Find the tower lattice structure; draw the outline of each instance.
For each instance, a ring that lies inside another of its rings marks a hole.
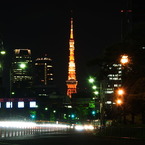
[[[68,80],[66,81],[67,87],[67,97],[68,95],[71,99],[73,93],[77,93],[77,87],[78,81],[76,79],[76,69],[75,62],[74,49],[75,51],[74,43],[73,28],[73,18],[71,18],[71,27],[70,32],[69,47],[69,53],[70,51],[69,55],[69,59],[68,70]]]

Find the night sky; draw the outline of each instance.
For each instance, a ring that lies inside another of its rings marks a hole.
[[[0,3],[0,36],[4,43],[4,46],[7,51],[7,60],[8,62],[11,52],[16,48],[28,48],[32,50],[32,57],[35,58],[47,53],[53,60],[54,69],[55,81],[62,92],[65,92],[66,86],[68,64],[69,46],[70,20],[71,15],[70,11],[73,10],[74,24],[75,55],[77,79],[79,83],[79,88],[85,88],[87,81],[87,77],[92,73],[92,69],[87,67],[87,62],[101,55],[104,49],[109,46],[120,41],[121,37],[121,15],[120,11],[123,5],[123,0],[105,0],[90,2],[92,1],[79,1],[79,3],[74,1],[67,1],[67,3],[54,2],[44,1],[22,1],[4,1]]]

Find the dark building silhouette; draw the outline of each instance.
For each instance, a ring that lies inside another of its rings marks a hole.
[[[38,58],[35,60],[34,76],[34,85],[38,86],[42,85],[45,86],[49,86],[54,84],[53,72],[52,59],[48,57],[47,56],[46,54],[44,57]]]
[[[121,40],[124,40],[127,35],[132,31],[133,23],[132,16],[133,18],[132,14],[133,10],[132,12],[132,0],[126,0],[122,1],[122,9],[120,10],[121,14]]]
[[[45,54],[45,56],[43,57],[36,58],[34,64],[34,70],[33,77],[34,75],[33,83],[33,87],[35,91],[35,95],[39,97],[46,96],[48,96],[53,93],[56,93],[56,88],[54,82],[54,77],[53,70],[52,59]]]
[[[144,3],[143,1],[129,0],[123,0],[122,3],[122,8],[120,12],[121,12],[121,39],[124,40],[128,34],[129,34],[133,31],[142,27],[145,23],[145,12]]]

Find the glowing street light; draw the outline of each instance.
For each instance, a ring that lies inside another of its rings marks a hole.
[[[3,50],[1,51],[0,52],[1,55],[5,55],[6,53],[7,52]]]
[[[89,83],[94,83],[95,79],[94,81],[94,78],[90,77],[89,79]]]
[[[122,105],[123,101],[121,99],[117,99],[116,101],[117,105]]]
[[[120,96],[124,94],[124,90],[123,89],[119,89],[118,91],[117,89],[117,94]]]
[[[24,63],[22,63],[18,66],[21,66],[19,67],[23,69],[26,68],[26,64]]]
[[[121,64],[125,65],[126,64],[130,61],[129,60],[128,55],[122,55],[121,60],[120,59]]]
[[[92,87],[93,90],[97,89],[97,88],[94,84]]]
[[[97,95],[100,93],[97,91],[95,91],[94,94]]]

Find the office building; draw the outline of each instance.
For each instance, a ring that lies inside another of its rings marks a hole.
[[[15,97],[23,98],[24,97],[30,97],[30,93],[32,85],[32,65],[31,50],[29,49],[15,49],[13,54],[12,61],[12,65],[10,71],[10,90],[13,95],[15,94]]]
[[[54,84],[54,74],[53,74],[54,72],[52,63],[52,59],[45,54],[44,57],[40,57],[35,59],[34,70],[34,82],[33,86],[34,84],[35,94],[39,97],[48,96],[53,93],[56,92],[56,88]]]

